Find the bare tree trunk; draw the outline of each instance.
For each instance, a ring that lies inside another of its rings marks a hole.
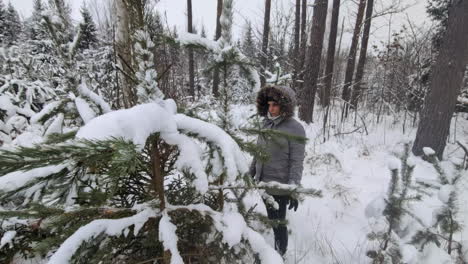
[[[306,27],[307,19],[307,0],[302,0],[301,15],[301,20],[300,41],[300,50],[299,54],[300,58],[299,57],[298,75],[297,80],[301,80],[297,84],[296,90],[300,91],[303,85],[304,73],[304,67],[306,54],[307,46],[307,25]]]
[[[266,81],[265,76],[265,71],[267,66],[268,54],[268,42],[269,38],[270,22],[270,20],[271,0],[265,0],[264,21],[263,33],[262,44],[261,58],[260,63],[261,61],[260,78],[262,88],[264,86]]]
[[[222,13],[223,5],[223,0],[218,0],[217,3],[217,12],[216,23],[215,40],[218,40],[221,36],[221,29],[220,18]],[[214,69],[213,78],[213,94],[215,97],[219,97],[219,86],[220,78],[219,73],[220,75],[220,70],[217,68]]]
[[[195,77],[194,70],[194,54],[193,49],[189,47],[188,49],[189,63],[189,92],[190,96],[194,97],[195,95],[194,81]],[[187,0],[187,9],[188,23],[188,27],[187,29],[189,33],[193,33],[192,22],[192,0]]]
[[[342,94],[342,98],[345,102],[345,103],[349,102],[350,98],[350,91],[353,78],[358,43],[362,21],[363,19],[366,2],[366,0],[360,0],[359,3],[355,26],[354,30],[350,49],[349,54],[347,60],[347,64],[345,73],[345,77]],[[343,116],[347,118],[348,108],[348,104],[345,104],[343,111]]]
[[[129,10],[125,0],[115,0],[116,22],[117,30],[115,36],[115,44],[117,52],[118,62],[118,67],[120,71],[119,77],[120,81],[119,83],[122,90],[123,104],[125,108],[129,108],[136,104],[136,99],[133,80],[131,79],[130,75],[133,70],[131,67],[132,61],[130,30],[130,25]]]
[[[293,53],[294,59],[293,63],[294,67],[293,76],[293,84],[292,86],[294,90],[297,90],[297,80],[298,74],[300,70],[300,49],[300,36],[301,4],[301,0],[296,0],[295,14],[294,43],[294,49]]]
[[[326,64],[326,69],[325,73],[324,86],[323,96],[321,100],[321,104],[325,107],[330,104],[330,97],[332,81],[333,77],[335,53],[337,34],[339,16],[340,0],[333,0],[332,19],[331,17],[330,31],[328,45]]]
[[[462,85],[465,68],[468,62],[468,20],[468,0],[453,1],[449,11],[447,31],[445,37],[442,42],[436,62],[432,66],[432,71],[430,84],[428,93],[425,99],[424,107],[421,114],[421,118],[412,150],[415,155],[423,155],[423,147],[430,147],[435,151],[438,158],[442,159],[443,152],[446,145],[447,137],[449,133],[450,124],[455,108],[457,97]]]
[[[304,86],[302,87],[301,92],[299,114],[300,118],[306,122],[311,123],[313,119],[313,111],[316,91],[317,89],[318,76],[320,71],[320,65],[323,43],[325,29],[328,4],[328,0],[318,0],[314,6],[313,18],[310,39],[311,45],[307,52],[307,60],[305,70]]]
[[[366,60],[367,50],[370,31],[372,17],[373,11],[374,0],[367,0],[366,15],[364,27],[364,31],[362,36],[362,40],[359,58],[356,72],[355,81],[355,85],[353,85],[353,91],[351,101],[351,106],[357,108],[357,104],[362,90],[362,83],[361,83],[364,73],[364,68]]]

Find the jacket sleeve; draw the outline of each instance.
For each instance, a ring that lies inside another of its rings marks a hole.
[[[288,184],[300,184],[301,182],[303,170],[303,163],[305,155],[305,143],[294,140],[289,140],[289,175]],[[301,124],[297,124],[293,132],[294,135],[304,137],[306,136],[304,129]]]

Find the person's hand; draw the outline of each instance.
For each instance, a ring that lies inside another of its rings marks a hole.
[[[288,210],[294,209],[294,211],[297,211],[298,205],[298,200],[292,197],[289,197],[289,205]]]

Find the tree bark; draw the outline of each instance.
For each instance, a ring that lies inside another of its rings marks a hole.
[[[339,18],[340,0],[333,0],[332,18],[331,18],[329,39],[327,52],[326,67],[324,82],[324,90],[322,94],[323,96],[321,100],[321,104],[325,107],[330,104],[330,98],[334,67],[335,52],[337,36],[338,22]]]
[[[161,159],[159,145],[157,138],[152,143],[150,156],[151,160],[152,182],[153,188],[160,202],[159,208],[162,212],[166,208],[164,190],[164,176],[162,172],[163,169],[161,163]]]
[[[195,95],[194,81],[195,77],[194,70],[194,54],[193,50],[190,46],[188,49],[189,63],[189,95],[193,98]],[[193,33],[192,20],[192,0],[187,0],[187,11],[188,23],[188,27],[187,29],[189,33]]]
[[[304,86],[302,87],[301,92],[299,114],[300,118],[307,123],[311,123],[313,119],[313,111],[319,73],[320,71],[320,65],[323,43],[325,28],[328,4],[328,0],[318,0],[314,6],[312,26],[310,34],[310,39],[311,45],[307,52],[307,60],[305,70]]]
[[[293,54],[294,58],[293,63],[294,67],[293,76],[293,81],[292,88],[297,91],[297,79],[300,68],[300,49],[300,33],[301,11],[301,0],[296,0],[295,14],[295,18],[294,39],[294,49]]]
[[[358,63],[356,71],[355,81],[355,85],[353,85],[353,91],[351,101],[351,106],[357,109],[357,105],[362,89],[362,83],[361,83],[364,73],[364,67],[365,65],[369,38],[371,23],[373,11],[374,0],[368,0],[366,10],[366,14],[364,27],[364,31],[362,37],[361,47],[360,52]]]
[[[125,0],[115,0],[116,24],[117,29],[115,36],[115,43],[117,51],[118,62],[118,66],[121,71],[119,75],[119,83],[122,90],[122,100],[125,108],[129,108],[136,104],[136,99],[133,80],[129,77],[133,70],[131,67],[132,59],[131,51],[132,49],[130,33],[130,20],[128,7]]]
[[[223,0],[218,0],[217,3],[217,10],[216,25],[215,36],[215,40],[218,40],[221,36],[221,29],[220,18],[222,13],[223,5]],[[213,78],[213,94],[215,97],[219,97],[219,92],[220,74],[220,70],[217,68],[214,69]]]
[[[342,98],[345,102],[349,102],[350,98],[350,91],[354,73],[357,48],[360,32],[360,30],[364,14],[366,4],[366,0],[360,0],[358,8],[358,11],[354,30],[350,49],[347,61],[346,69],[345,74],[345,78],[342,93]],[[349,106],[347,103],[344,107],[343,117],[347,117],[347,114]]]
[[[304,72],[304,67],[306,54],[307,44],[307,25],[306,27],[307,19],[307,0],[302,0],[301,15],[301,20],[300,41],[299,63],[298,70],[297,85],[296,89],[299,91],[301,90],[303,86]]]
[[[264,21],[262,44],[261,57],[260,55],[261,61],[260,59],[261,64],[260,75],[261,86],[263,87],[266,83],[265,74],[268,58],[268,42],[269,38],[270,22],[271,0],[265,0]]]
[[[444,149],[449,132],[451,119],[454,112],[458,94],[462,85],[465,68],[468,62],[468,20],[468,0],[457,0],[453,2],[449,11],[447,31],[445,37],[442,42],[436,62],[432,66],[432,71],[428,94],[426,96],[423,111],[422,109],[421,118],[412,150],[415,155],[423,155],[423,147],[430,147],[435,151],[438,158],[442,159]]]

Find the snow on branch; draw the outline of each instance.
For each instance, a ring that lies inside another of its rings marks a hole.
[[[180,133],[176,132],[177,133],[162,133],[161,135],[164,140],[169,144],[178,146],[180,153],[176,163],[177,168],[181,170],[186,168],[190,170],[196,177],[194,181],[194,185],[197,190],[201,193],[205,193],[208,189],[208,177],[203,166],[203,162],[200,158],[201,154],[201,150],[199,146],[189,137]]]
[[[36,179],[44,177],[57,173],[66,168],[66,165],[54,165],[52,166],[48,166],[34,169],[27,171],[17,171],[9,173],[0,177],[0,191],[10,192],[20,188],[24,186],[30,182]]]
[[[163,243],[164,249],[171,251],[171,264],[183,264],[183,260],[181,256],[177,247],[177,243],[178,239],[176,232],[176,226],[170,222],[170,218],[166,211],[162,213],[162,217],[159,223],[159,240]]]
[[[55,101],[48,104],[38,113],[31,117],[31,123],[37,123],[41,121],[45,116],[49,115],[58,108],[60,107],[60,105],[64,102],[60,101]]]
[[[182,45],[187,46],[197,46],[202,47],[205,49],[210,50],[214,52],[219,52],[220,50],[219,43],[200,36],[196,34],[185,32],[181,32],[176,40],[177,41]]]
[[[176,165],[180,169],[188,169],[194,174],[196,178],[194,182],[195,187],[199,192],[204,193],[208,190],[208,178],[202,164],[200,156],[201,150],[194,140],[189,137],[179,133],[174,115],[174,104],[172,100],[166,100],[163,108],[160,104],[154,103],[142,104],[129,109],[124,109],[111,112],[93,119],[78,131],[76,137],[84,139],[101,140],[111,138],[122,138],[130,140],[141,148],[143,148],[147,139],[151,134],[159,132],[161,137],[169,144],[178,146],[180,153]]]
[[[258,253],[262,263],[277,264],[283,264],[283,259],[265,240],[263,236],[248,226],[243,217],[237,211],[236,207],[232,205],[225,208],[223,212],[218,212],[212,209],[208,206],[204,204],[192,204],[185,206],[180,206],[168,205],[167,210],[181,210],[198,211],[200,214],[209,216],[213,221],[214,226],[223,236],[223,240],[231,247],[240,243],[242,238],[248,241],[254,252]]]
[[[88,88],[85,82],[82,82],[78,87],[78,91],[81,95],[86,97],[88,98],[101,108],[101,109],[103,113],[107,113],[112,111],[110,106],[109,105],[103,98],[92,91]]]
[[[3,236],[0,241],[0,249],[1,249],[6,245],[8,244],[10,248],[11,247],[12,247],[14,237],[16,236],[17,232],[15,231],[7,231]]]
[[[322,197],[322,191],[317,189],[311,188],[304,188],[300,186],[293,184],[285,184],[274,181],[270,182],[260,182],[255,185],[248,186],[244,184],[223,185],[217,186],[210,186],[210,190],[241,189],[272,189],[284,191],[288,191],[290,194],[297,193],[309,195],[317,197]]]
[[[84,123],[88,123],[91,120],[96,117],[96,114],[90,106],[85,100],[80,97],[75,97],[75,103],[77,110],[84,122]]]
[[[141,148],[143,148],[147,139],[151,134],[159,132],[164,133],[164,132],[173,133],[177,132],[176,124],[170,114],[162,107],[155,103],[148,103],[135,106],[129,109],[123,109],[107,113],[93,119],[78,131],[76,137],[79,138],[94,140],[102,140],[114,137],[130,140]]]
[[[220,147],[224,162],[227,169],[228,182],[235,182],[237,175],[246,173],[248,170],[247,162],[241,150],[236,142],[223,130],[218,126],[181,114],[176,114],[175,118],[178,128],[187,132],[199,134],[197,136],[204,138],[208,141],[214,143]]]
[[[58,264],[69,263],[71,259],[82,243],[92,239],[103,233],[109,236],[117,236],[123,233],[128,227],[134,226],[134,234],[137,235],[139,231],[148,220],[150,218],[159,215],[152,208],[144,208],[141,212],[129,217],[118,219],[103,219],[95,220],[86,225],[81,227],[72,235],[65,240],[50,259],[48,264]]]

